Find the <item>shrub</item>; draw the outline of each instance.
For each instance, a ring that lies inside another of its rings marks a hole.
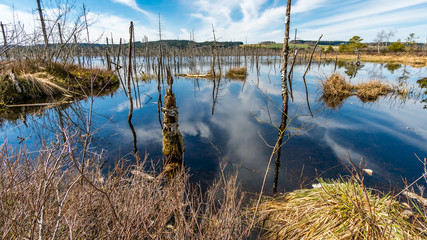
[[[388,48],[390,51],[397,52],[401,52],[405,50],[406,46],[402,43],[400,41],[396,41],[398,42],[395,42],[388,46]]]

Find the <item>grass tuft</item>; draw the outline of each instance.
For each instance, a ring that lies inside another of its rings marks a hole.
[[[388,195],[382,196],[364,188],[354,179],[334,181],[324,181],[320,179],[313,189],[296,190],[278,199],[264,202],[260,206],[259,214],[265,218],[266,237],[270,239],[422,239],[427,236],[422,235],[419,229],[408,220],[412,212]]]
[[[231,79],[235,79],[244,80],[246,78],[247,74],[247,68],[245,67],[241,67],[243,68],[232,68],[227,71],[226,76],[227,77]]]
[[[380,96],[384,96],[393,91],[393,89],[389,85],[377,80],[372,80],[366,83],[352,84],[346,81],[342,75],[334,73],[325,80],[321,82],[321,86],[323,94],[321,98],[325,103],[328,106],[334,109],[342,103],[348,97],[356,95],[363,103],[376,101]],[[398,90],[397,93],[401,93]]]

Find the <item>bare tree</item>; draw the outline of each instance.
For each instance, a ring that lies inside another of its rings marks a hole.
[[[39,0],[37,0],[38,10],[39,15],[41,24],[42,30],[45,46],[46,50],[48,46],[48,37],[47,35],[45,22],[41,6],[41,1]]]

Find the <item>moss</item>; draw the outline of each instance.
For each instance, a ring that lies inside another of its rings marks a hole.
[[[163,138],[162,153],[166,156],[171,156],[176,154],[178,149],[177,148],[176,144],[173,143],[173,139],[169,136],[167,136],[167,133],[165,133]]]

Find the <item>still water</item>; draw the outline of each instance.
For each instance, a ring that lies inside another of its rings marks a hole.
[[[309,183],[316,177],[335,178],[339,175],[348,175],[346,155],[357,163],[364,157],[368,168],[373,170],[373,175],[365,178],[371,186],[387,188],[402,185],[402,178],[412,181],[423,174],[423,165],[414,154],[422,159],[427,156],[427,128],[426,89],[422,89],[416,81],[427,76],[427,68],[413,68],[408,66],[364,63],[357,72],[349,65],[341,64],[337,66],[333,63],[313,63],[306,77],[310,103],[314,116],[309,115],[302,77],[307,64],[297,64],[294,69],[293,80],[293,101],[289,102],[288,116],[292,120],[287,130],[286,142],[282,149],[278,186],[279,191],[288,191]],[[220,175],[220,162],[227,162],[226,172],[238,171],[239,179],[244,189],[250,191],[259,191],[278,132],[276,128],[280,125],[281,113],[281,101],[280,64],[261,62],[258,70],[253,66],[248,66],[248,75],[245,81],[225,79],[215,82],[211,80],[176,77],[173,86],[179,113],[179,128],[185,140],[185,164],[192,176],[192,181],[206,185]],[[103,152],[108,167],[112,167],[119,157],[132,158],[130,154],[133,150],[134,138],[128,123],[129,101],[121,87],[115,93],[96,98],[93,103],[93,116],[91,129],[96,131],[90,151]],[[74,126],[83,128],[91,102],[86,99],[58,109],[49,109],[41,113],[35,113],[23,116],[16,120],[2,120],[0,139],[14,146],[24,145],[31,150],[43,141],[48,141],[57,130],[59,114],[71,115]],[[162,133],[158,112],[158,92],[156,80],[138,83],[139,100],[134,99],[134,108],[132,122],[136,133],[137,147],[141,155],[148,154],[148,160],[160,164],[162,160]],[[372,79],[379,79],[394,85],[404,85],[413,92],[405,98],[386,96],[373,103],[362,103],[357,97],[350,97],[333,110],[321,102],[320,82],[335,71],[339,72],[353,83],[362,82]],[[272,161],[266,187],[271,190],[273,178],[274,161]],[[165,96],[166,82],[161,85],[161,96]],[[199,66],[201,71],[207,71],[210,66]]]

